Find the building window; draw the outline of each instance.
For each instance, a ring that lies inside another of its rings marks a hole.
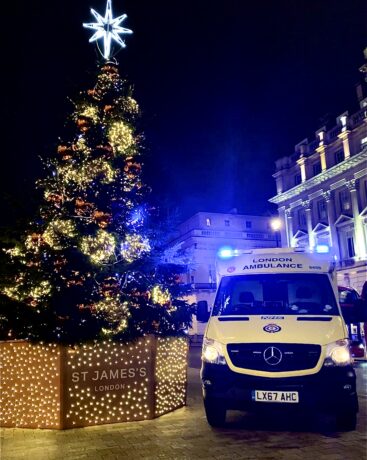
[[[304,209],[299,209],[298,212],[298,219],[299,227],[302,228],[306,228],[307,224],[306,218],[306,214]]]
[[[340,205],[341,211],[350,211],[351,208],[350,195],[349,191],[345,189],[340,192],[339,197],[340,201]]]
[[[340,246],[340,254],[342,260],[354,258],[356,254],[356,251],[354,237],[354,232],[353,227],[351,224],[348,228],[344,227],[339,227],[337,228]]]
[[[353,236],[347,236],[346,242],[347,240],[347,244],[348,258],[349,256],[351,258],[355,256],[354,241]]]
[[[211,226],[211,219],[210,218],[206,218],[206,226],[209,226],[207,227]]]
[[[335,164],[338,164],[342,162],[343,160],[344,162],[344,151],[342,150],[340,150],[335,153]]]
[[[194,243],[194,249],[197,249],[198,244],[196,243]]]
[[[327,211],[326,202],[323,200],[321,200],[317,202],[317,204],[318,216],[319,220],[323,221],[327,220]]]
[[[362,149],[366,147],[367,145],[367,137],[365,137],[361,139],[361,147]]]
[[[229,220],[225,220],[224,222],[226,227],[229,227],[230,225],[230,221]]]
[[[321,173],[321,162],[318,162],[313,165],[313,175],[315,176]]]
[[[302,181],[301,174],[296,174],[294,177],[294,184],[297,185],[301,184]]]
[[[246,221],[246,229],[251,229],[252,227],[252,222],[250,221]]]

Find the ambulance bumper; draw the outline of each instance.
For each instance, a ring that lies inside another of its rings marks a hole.
[[[350,366],[340,367],[324,367],[318,373],[299,377],[277,378],[266,378],[247,375],[234,372],[226,365],[203,363],[201,370],[202,387],[204,399],[212,400],[222,404],[228,409],[246,410],[257,409],[261,407],[268,407],[280,406],[295,409],[300,407],[304,410],[323,410],[335,412],[346,409],[358,411],[358,400],[356,390],[356,378],[354,369]],[[276,401],[256,401],[257,396],[266,393],[293,395],[297,395],[297,402],[293,404],[277,401],[278,404],[268,404]]]

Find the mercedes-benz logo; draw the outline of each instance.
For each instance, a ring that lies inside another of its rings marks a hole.
[[[264,359],[266,363],[272,366],[274,365],[278,365],[282,360],[282,352],[277,348],[273,346],[270,346],[264,350],[263,355]]]

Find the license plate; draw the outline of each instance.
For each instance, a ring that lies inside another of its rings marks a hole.
[[[253,399],[258,402],[279,403],[299,403],[299,395],[297,391],[292,392],[282,391],[273,391],[255,390],[253,395]]]

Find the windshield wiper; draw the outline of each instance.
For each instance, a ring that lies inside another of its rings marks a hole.
[[[321,321],[328,322],[332,320],[332,317],[327,316],[304,316],[300,317],[297,317],[297,321]]]
[[[247,316],[222,316],[217,318],[219,319],[217,320],[222,321],[249,321],[250,318]]]

